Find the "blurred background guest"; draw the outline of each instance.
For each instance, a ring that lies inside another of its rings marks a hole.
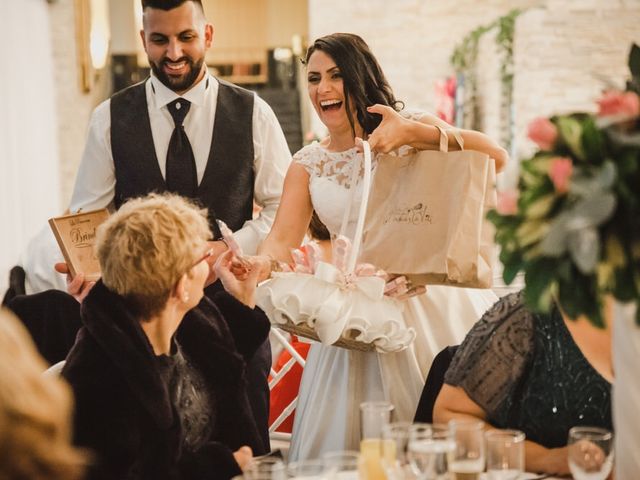
[[[58,378],[42,375],[47,366],[37,352],[27,332],[17,319],[9,311],[2,309],[0,313],[0,478],[10,480],[26,479],[41,480],[73,480],[83,478],[85,455],[70,445],[70,419],[72,404],[72,397],[68,386]]]

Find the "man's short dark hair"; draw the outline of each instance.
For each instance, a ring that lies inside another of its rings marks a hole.
[[[141,2],[143,9],[148,8],[146,7],[168,11],[178,7],[187,2],[190,1],[200,6],[201,10],[204,11],[203,6],[201,0],[141,0]]]

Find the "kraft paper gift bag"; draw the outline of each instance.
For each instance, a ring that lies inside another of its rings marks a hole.
[[[486,219],[487,212],[496,206],[495,177],[495,162],[485,154],[476,151],[464,150],[449,152],[447,133],[441,129],[440,151],[419,151],[405,156],[379,155],[368,204],[361,256],[361,261],[370,263],[390,273],[406,275],[415,284],[436,284],[466,287],[489,288],[492,284],[492,265],[494,253],[493,227]],[[462,149],[463,143],[458,131],[453,131],[454,135]]]

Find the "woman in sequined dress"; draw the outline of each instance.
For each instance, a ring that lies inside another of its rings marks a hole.
[[[514,293],[502,298],[476,323],[457,351],[445,376],[445,383],[434,405],[434,422],[445,423],[454,418],[478,418],[497,428],[519,429],[526,434],[525,452],[526,470],[554,474],[569,474],[567,441],[569,428],[576,426],[595,426],[612,429],[611,398],[611,384],[613,377],[611,354],[611,330],[595,328],[587,319],[568,320],[557,305],[550,314],[534,314],[523,305],[523,293]],[[612,315],[605,309],[605,320]]]

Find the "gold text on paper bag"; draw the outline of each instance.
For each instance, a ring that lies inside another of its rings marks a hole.
[[[400,223],[417,225],[427,223],[432,224],[432,217],[430,213],[428,213],[428,206],[421,202],[420,202],[412,206],[400,205],[391,207],[385,214],[383,224],[392,223]]]

